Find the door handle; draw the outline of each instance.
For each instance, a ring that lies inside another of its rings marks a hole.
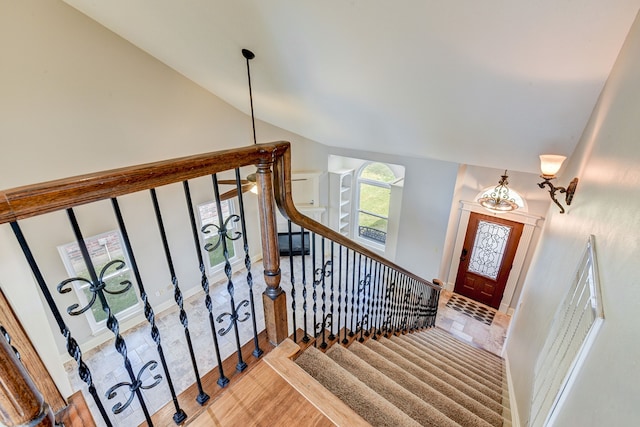
[[[468,252],[466,248],[463,248],[462,251],[460,259],[461,262],[465,260]]]

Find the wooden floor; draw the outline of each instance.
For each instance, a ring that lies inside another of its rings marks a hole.
[[[288,383],[264,361],[261,362],[206,410],[189,424],[190,427],[230,426],[335,426],[332,422]]]

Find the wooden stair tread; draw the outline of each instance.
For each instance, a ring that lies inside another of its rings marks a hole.
[[[231,387],[203,413],[191,422],[188,426],[197,427],[224,426],[247,426],[251,425],[262,426],[289,425],[322,426],[334,426],[333,422],[296,390],[265,362],[261,360],[256,367]]]

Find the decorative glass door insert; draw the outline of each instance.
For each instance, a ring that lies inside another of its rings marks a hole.
[[[479,221],[476,235],[467,271],[495,280],[498,276],[511,231],[511,227],[491,222],[483,221]]]

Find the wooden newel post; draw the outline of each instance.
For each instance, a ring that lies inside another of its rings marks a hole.
[[[263,300],[265,320],[265,324],[269,341],[275,346],[287,338],[288,334],[286,295],[280,285],[281,274],[276,222],[276,207],[273,192],[273,174],[271,168],[271,163],[258,164],[256,176],[261,233],[264,271],[264,276],[267,287],[263,294]]]
[[[0,425],[7,426],[41,426],[46,427],[55,425],[54,415],[41,394],[35,386],[26,370],[15,354],[13,349],[4,337],[0,335]]]

